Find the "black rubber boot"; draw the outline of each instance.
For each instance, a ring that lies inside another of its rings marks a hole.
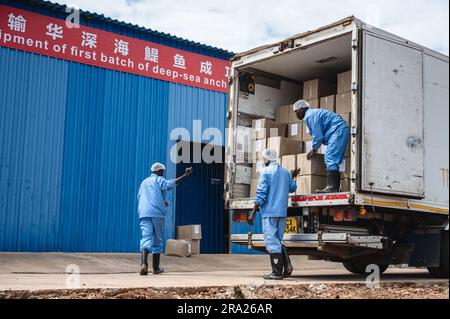
[[[339,192],[340,186],[340,174],[339,170],[335,170],[331,171],[327,171],[327,185],[324,189],[320,190],[316,190],[317,193],[334,193]]]
[[[278,254],[270,254],[270,257],[272,269],[272,273],[268,275],[263,276],[264,279],[269,280],[282,280],[283,278],[284,257],[283,254],[282,254],[276,253]]]
[[[141,266],[140,275],[147,275],[148,273],[148,251],[145,249],[144,248],[141,252]]]
[[[284,258],[284,267],[283,278],[289,278],[291,275],[293,271],[293,267],[289,256],[287,248],[283,245],[282,246],[282,251]]]
[[[153,254],[153,274],[159,274],[165,271],[164,270],[164,269],[159,267],[160,263],[160,254]]]

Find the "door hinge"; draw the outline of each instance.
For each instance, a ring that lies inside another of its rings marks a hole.
[[[352,42],[352,49],[355,50],[358,48],[358,39],[353,39]]]
[[[353,82],[351,86],[351,88],[352,92],[356,92],[358,90],[358,86],[357,82]]]

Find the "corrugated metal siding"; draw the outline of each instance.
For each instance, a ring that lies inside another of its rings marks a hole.
[[[0,47],[0,93],[0,142],[0,251],[69,251],[129,252],[138,250],[140,233],[138,228],[136,194],[141,181],[149,175],[149,164],[155,161],[167,162],[168,166],[168,177],[175,177],[175,166],[170,163],[168,154],[171,144],[167,137],[173,127],[192,128],[192,119],[200,119],[205,127],[216,127],[223,130],[225,126],[226,94],[179,85],[157,80],[8,49]],[[81,19],[81,23],[93,27],[162,44],[169,45],[185,50],[224,59],[230,57],[222,51],[204,46],[197,46],[192,42],[138,28],[133,28],[96,15],[94,20]],[[52,12],[51,5],[31,6],[24,1],[12,1],[0,0],[0,2],[27,10],[62,18],[62,12]],[[168,239],[174,237],[174,198],[166,225]]]
[[[227,95],[222,93],[187,87],[179,84],[170,83],[168,125],[168,134],[169,138],[173,129],[180,128],[185,128],[193,135],[194,120],[201,120],[202,131],[211,127],[218,128],[223,135],[221,141],[215,144],[225,145],[225,138],[224,133],[226,124],[226,111]],[[175,238],[175,218],[176,202],[172,196],[172,203],[170,207],[171,212],[166,221],[166,234],[168,238]],[[169,141],[167,149],[167,176],[170,178],[176,178],[176,165],[170,160],[170,150],[176,143],[176,141]],[[190,141],[194,141],[194,136],[190,136]],[[209,225],[203,225],[203,227],[209,227]],[[214,201],[217,199],[209,199],[208,200]],[[195,140],[197,142],[203,142],[200,140]]]
[[[224,210],[223,192],[224,180],[224,165],[221,161],[220,163],[181,163],[177,165],[177,176],[182,175],[187,167],[193,167],[194,173],[190,178],[177,187],[176,200],[176,211],[175,218],[176,226],[196,224],[202,225],[201,253],[225,253],[226,246],[225,241],[225,234],[226,216]],[[224,156],[222,151],[222,158]]]
[[[63,61],[0,47],[0,139],[1,143],[0,154],[0,216],[1,250],[15,251],[30,250],[28,251],[57,250],[62,165],[66,94],[67,90],[68,64]]]
[[[261,213],[256,214],[253,227],[244,222],[233,222],[233,211],[230,211],[230,234],[247,234],[251,232],[255,234],[263,234],[262,223]],[[265,254],[255,250],[251,250],[245,245],[231,244],[231,250],[230,248],[232,254]]]

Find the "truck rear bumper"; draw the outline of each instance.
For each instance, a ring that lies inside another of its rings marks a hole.
[[[361,247],[379,250],[385,250],[389,249],[390,242],[387,237],[379,236],[357,236],[346,233],[319,233],[312,234],[284,234],[284,243],[287,248],[315,248],[318,250],[323,250],[324,246],[330,245]],[[253,234],[237,234],[231,235],[231,242],[236,244],[247,245],[250,249],[261,248],[265,247],[264,239],[262,234]]]

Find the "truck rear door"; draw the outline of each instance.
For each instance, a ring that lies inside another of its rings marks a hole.
[[[360,166],[361,170],[360,187],[362,191],[417,197],[424,197],[423,98],[423,51],[407,44],[364,30],[362,34],[361,99],[361,159]]]

